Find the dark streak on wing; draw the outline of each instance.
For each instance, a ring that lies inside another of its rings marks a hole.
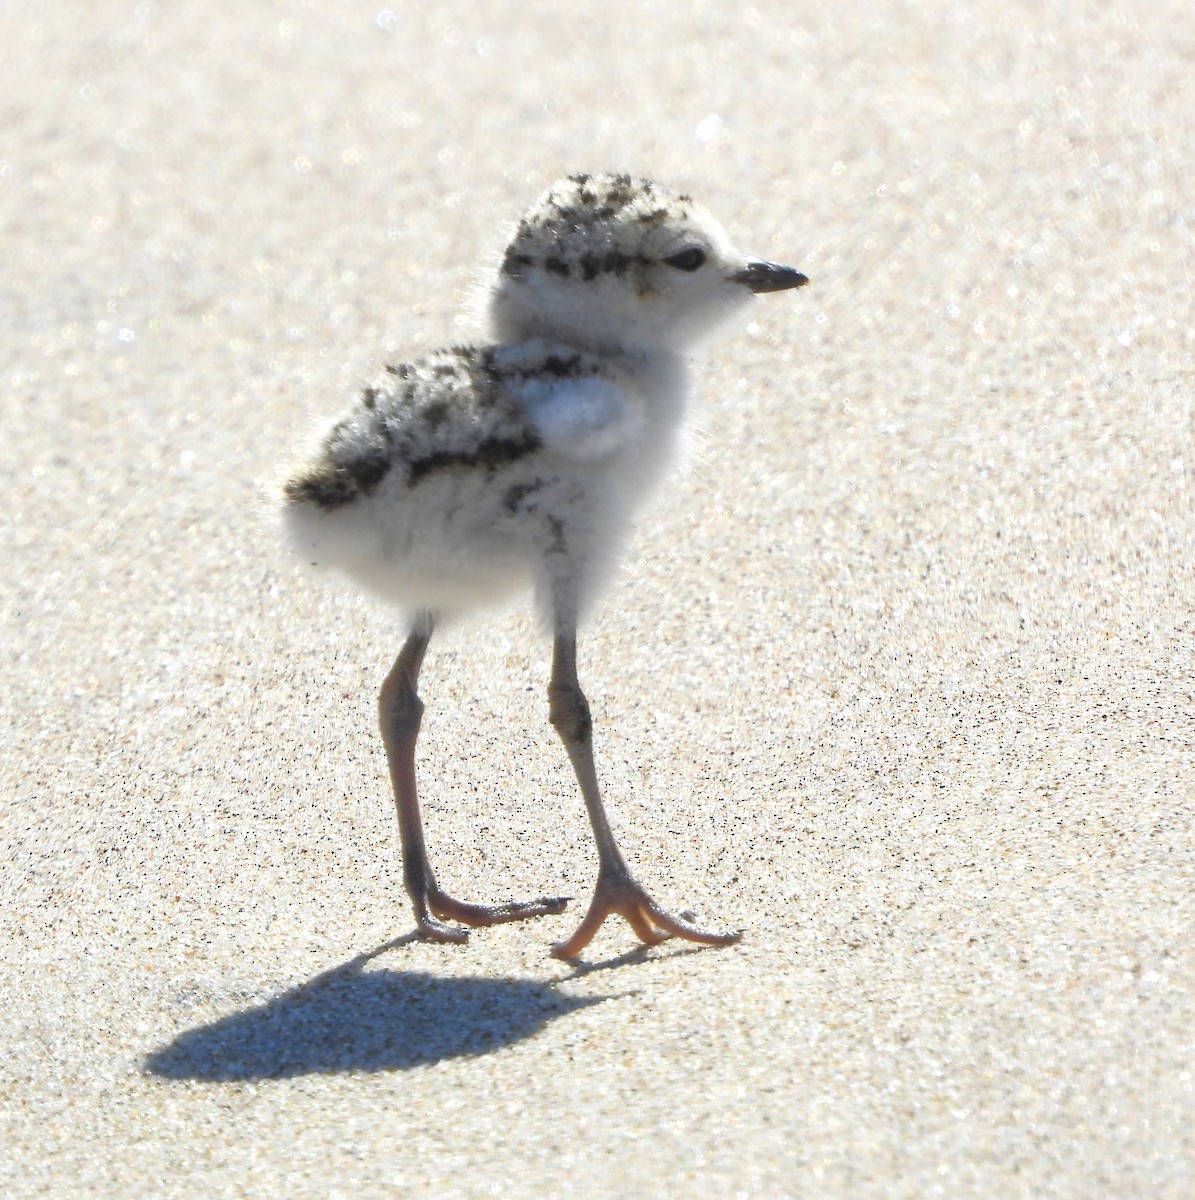
[[[336,509],[353,501],[359,493],[355,484],[346,471],[332,467],[320,467],[285,483],[284,496],[289,504],[309,503],[326,510]]]
[[[543,448],[541,440],[519,405],[510,403],[510,387],[535,376],[564,380],[588,375],[594,368],[581,353],[553,352],[526,362],[508,360],[501,347],[460,346],[432,353],[417,362],[386,365],[386,383],[362,389],[356,410],[338,421],[326,436],[318,459],[284,485],[285,499],[291,504],[310,504],[326,511],[341,509],[374,492],[392,473],[412,488],[438,472],[481,471],[490,476]],[[503,504],[513,513],[544,481],[514,484],[503,496]]]
[[[565,524],[563,520],[556,516],[548,516],[547,521],[553,537],[547,549],[549,554],[564,555],[568,550],[568,542]]]
[[[567,358],[562,358],[556,355],[548,355],[533,373],[537,375],[551,375],[558,378],[568,378],[581,374],[581,358],[578,353]],[[526,377],[533,372],[521,372]]]
[[[306,473],[287,482],[284,489],[285,498],[291,503],[311,503],[326,510],[332,510],[347,505],[363,494],[371,493],[390,470],[391,462],[389,454],[381,448],[372,449],[366,454],[357,456],[351,462],[337,465],[326,461],[312,468]]]
[[[517,278],[522,276],[524,268],[531,265],[534,261],[532,257],[519,251],[512,245],[507,249],[501,268],[501,273],[507,277]]]
[[[546,481],[542,479],[537,479],[532,481],[513,484],[507,490],[503,498],[503,505],[510,513],[515,514],[521,509],[525,500],[539,491],[545,486]]]
[[[469,451],[440,450],[420,459],[411,460],[408,464],[408,482],[413,485],[432,471],[461,467],[470,469],[482,466],[490,473],[540,449],[542,444],[537,436],[529,432],[523,438],[490,438],[482,441]]]

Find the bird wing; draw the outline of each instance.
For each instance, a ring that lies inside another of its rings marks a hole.
[[[532,377],[520,381],[514,389],[536,433],[545,447],[575,461],[596,461],[610,456],[634,439],[642,423],[638,406],[626,388],[606,375],[596,372],[564,377]]]

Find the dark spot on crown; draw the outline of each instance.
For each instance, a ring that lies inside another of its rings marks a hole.
[[[545,260],[544,265],[545,269],[563,278],[568,278],[570,271],[568,264],[558,257],[552,256]]]
[[[370,387],[366,387],[362,392],[362,403],[367,410],[374,410],[376,407],[376,403],[379,392],[378,388]]]
[[[666,219],[668,214],[666,208],[661,207],[653,210],[647,213],[641,214],[638,219],[640,223],[647,224],[658,224],[662,222]]]
[[[384,369],[390,374],[402,379],[407,379],[410,375],[411,369],[409,364],[403,363],[398,364],[387,364]]]

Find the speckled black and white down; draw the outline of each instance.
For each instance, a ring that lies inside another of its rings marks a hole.
[[[329,431],[315,460],[285,486],[290,540],[314,565],[339,567],[368,589],[408,607],[452,614],[534,582],[541,590],[564,586],[556,567],[582,568],[581,592],[588,592],[586,576],[607,566],[634,499],[659,471],[652,464],[669,453],[660,438],[676,431],[674,421],[661,428],[650,410],[671,408],[677,398],[674,381],[634,360],[623,363],[561,344],[534,339],[512,346],[459,347],[386,368]]]
[[[745,257],[735,251],[720,226],[688,197],[625,175],[579,175],[555,184],[521,220],[489,291],[490,343],[449,349],[384,369],[333,426],[314,459],[286,485],[285,518],[291,545],[307,562],[344,571],[360,585],[407,608],[446,617],[532,584],[548,621],[558,628],[573,626],[625,540],[632,511],[675,460],[690,388],[684,353],[761,287]]]

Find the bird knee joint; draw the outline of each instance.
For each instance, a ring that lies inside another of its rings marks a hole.
[[[424,704],[412,689],[399,689],[393,693],[385,689],[380,697],[379,710],[381,724],[384,730],[410,735],[418,732],[424,710]]]
[[[549,688],[549,705],[550,721],[561,737],[568,742],[578,742],[590,739],[592,725],[591,714],[587,699],[579,687],[554,685]]]

